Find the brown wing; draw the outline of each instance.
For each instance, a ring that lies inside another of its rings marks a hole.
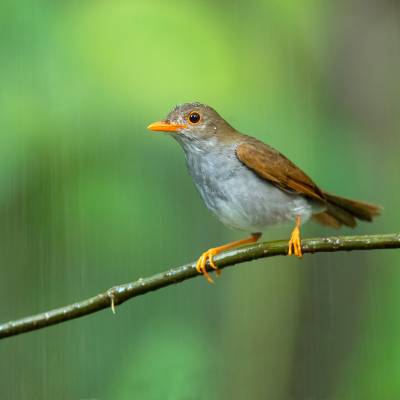
[[[315,183],[301,170],[297,166],[276,150],[257,140],[246,136],[246,142],[239,145],[236,150],[236,155],[241,162],[256,173],[257,175],[282,189],[302,194],[313,199],[325,202],[325,196]]]

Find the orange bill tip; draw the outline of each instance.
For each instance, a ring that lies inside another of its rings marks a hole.
[[[187,125],[179,124],[175,124],[165,121],[160,121],[150,124],[147,128],[148,130],[157,131],[171,132],[175,132],[179,130],[179,129],[183,129],[187,127]]]

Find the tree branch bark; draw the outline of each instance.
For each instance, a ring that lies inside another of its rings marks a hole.
[[[0,324],[0,339],[43,328],[66,321],[84,316],[111,307],[113,312],[116,305],[121,304],[127,300],[146,293],[199,276],[195,268],[195,262],[171,269],[147,278],[141,278],[133,282],[115,286],[106,291],[88,299],[60,308],[20,319]],[[306,239],[302,240],[302,247],[303,253],[329,252],[359,250],[366,250],[400,248],[400,233],[394,234],[356,236],[340,236]],[[288,242],[284,241],[275,241],[255,244],[225,252],[215,257],[215,263],[222,269],[237,264],[257,259],[287,254]]]

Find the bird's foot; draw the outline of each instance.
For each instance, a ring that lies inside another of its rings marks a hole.
[[[300,228],[301,222],[300,217],[296,217],[296,225],[291,234],[291,237],[288,244],[288,254],[289,256],[293,254],[298,257],[302,257],[301,240]]]
[[[210,266],[216,271],[216,275],[220,277],[221,271],[214,263],[213,257],[223,251],[232,249],[238,246],[251,243],[255,243],[261,237],[261,233],[254,233],[248,238],[229,243],[218,247],[212,248],[203,253],[196,263],[196,270],[206,278],[209,283],[214,283],[208,272],[206,266],[208,260]]]
[[[223,251],[221,249],[217,247],[218,248],[212,248],[203,253],[198,260],[196,264],[196,269],[201,275],[202,273],[209,283],[213,283],[213,281],[211,277],[206,268],[206,264],[208,259],[209,264],[212,268],[216,270],[216,273],[218,277],[221,273],[221,272],[215,264],[213,260],[213,257],[221,251]]]

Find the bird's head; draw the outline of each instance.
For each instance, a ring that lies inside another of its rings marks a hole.
[[[170,112],[165,120],[160,121],[153,123],[148,126],[148,130],[165,132],[170,134],[180,142],[193,141],[197,142],[208,141],[212,141],[220,139],[231,129],[230,125],[212,108],[204,104],[196,103],[186,103],[177,106]]]

